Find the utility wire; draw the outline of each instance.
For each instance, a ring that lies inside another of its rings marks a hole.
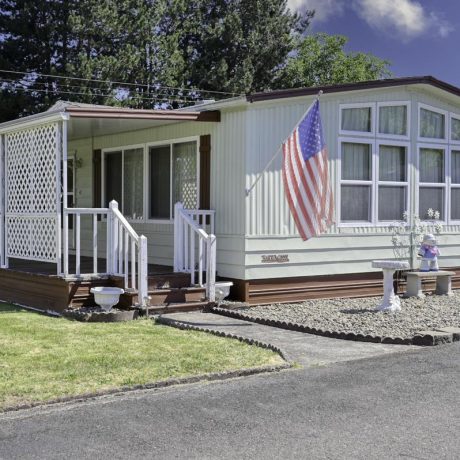
[[[162,96],[169,99],[189,102],[191,103],[195,101],[191,96],[170,94],[161,92],[148,91],[150,92],[146,93],[147,97],[143,96],[136,96],[136,97],[148,100],[155,97]],[[15,84],[14,89],[20,89],[22,88],[15,85],[21,85],[27,89],[32,89],[38,85],[45,86],[48,84],[45,82],[34,82],[22,80],[18,81],[19,80],[7,79],[0,76],[0,83]],[[95,92],[107,90],[107,88],[100,88],[89,86],[85,87],[73,85],[64,85],[62,91],[59,87],[53,88],[49,88],[48,91],[51,92],[55,91],[61,93],[65,90],[74,90],[72,89],[81,90],[84,88]],[[76,92],[77,95],[82,93]],[[150,97],[147,95],[152,95]]]
[[[147,87],[155,87],[159,89],[175,90],[182,91],[193,92],[197,92],[209,94],[218,94],[230,96],[242,96],[238,93],[228,92],[210,90],[192,89],[182,88],[167,86],[151,84],[152,85],[114,81],[98,79],[89,79],[77,77],[71,77],[59,75],[55,75],[45,74],[34,72],[28,72],[12,71],[8,70],[0,69],[0,73],[1,72],[19,75],[34,75],[44,77],[59,79],[75,80],[82,81],[113,84],[126,86]]]
[[[184,99],[164,98],[151,97],[149,98],[142,97],[138,99],[149,101],[170,102],[179,102],[191,104],[191,101],[183,100]],[[66,91],[59,91],[60,94],[81,95],[91,97],[116,97],[112,94],[91,94],[82,92]],[[29,88],[17,87],[13,89],[16,90],[28,92],[52,93],[52,90],[48,90],[33,88]],[[124,100],[118,100],[121,102]]]

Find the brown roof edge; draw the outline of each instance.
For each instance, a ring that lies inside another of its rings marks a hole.
[[[430,76],[421,76],[419,77],[407,77],[379,80],[374,80],[336,85],[322,86],[281,90],[277,90],[269,92],[261,92],[247,95],[247,101],[252,103],[262,101],[289,98],[303,96],[315,95],[321,90],[326,94],[331,93],[370,89],[419,84],[426,84],[441,89],[457,96],[460,96],[460,88],[447,83]]]
[[[80,107],[68,107],[64,110],[72,117],[83,118],[110,118],[133,119],[171,120],[180,121],[193,121],[220,122],[220,111],[216,110],[212,111],[194,112],[190,112],[170,110],[155,110],[114,108]]]

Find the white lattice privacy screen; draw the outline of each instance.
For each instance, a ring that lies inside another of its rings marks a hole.
[[[7,257],[53,262],[58,262],[58,242],[60,206],[58,206],[58,190],[60,190],[60,175],[61,135],[59,122],[32,128],[9,133],[5,136],[6,201],[5,205],[6,215],[6,249]]]

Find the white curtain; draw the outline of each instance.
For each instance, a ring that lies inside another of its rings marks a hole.
[[[342,146],[342,156],[341,161],[342,179],[347,180],[371,180],[371,150],[369,144],[343,143]]]
[[[419,167],[420,171],[420,182],[425,183],[442,183],[445,181],[444,174],[444,154],[443,150],[437,149],[428,149],[420,149]]]
[[[441,139],[444,138],[445,116],[439,113],[424,109],[420,109],[420,133],[421,137],[432,138],[437,138]]]
[[[385,181],[402,182],[406,181],[406,151],[405,147],[397,146],[391,146],[381,145],[379,149],[379,181]]]
[[[407,209],[406,204],[406,187],[402,186],[379,186],[378,193],[378,221],[393,221],[402,219],[404,211]]]
[[[400,135],[407,135],[407,106],[384,106],[379,108],[379,133],[383,134]]]
[[[452,183],[456,184],[460,184],[460,151],[452,151],[451,154],[451,179]]]
[[[443,220],[444,202],[444,189],[440,188],[430,187],[420,187],[419,192],[419,214],[422,219],[428,219],[427,210],[431,208],[432,209],[440,212],[440,219]]]
[[[362,108],[356,108],[342,109],[342,130],[352,131],[369,132],[371,131],[371,108],[367,107]]]
[[[123,212],[126,216],[135,219],[142,219],[143,215],[143,148],[124,150],[124,189]]]
[[[341,185],[341,222],[370,222],[371,218],[370,213],[371,186],[363,185],[347,185]]]
[[[196,142],[188,142],[184,143],[174,144],[173,149],[173,204],[179,201],[188,209],[196,209],[198,205],[197,174],[197,146]]]
[[[451,219],[458,220],[460,220],[460,189],[458,188],[454,188],[452,189],[451,190]]]
[[[453,140],[460,141],[460,120],[452,118],[451,121],[451,139]]]

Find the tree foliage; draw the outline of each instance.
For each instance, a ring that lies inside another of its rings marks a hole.
[[[348,40],[345,36],[337,35],[328,35],[324,33],[314,34],[301,40],[295,54],[289,57],[285,66],[280,72],[277,79],[278,87],[290,88],[340,84],[385,78],[391,75],[388,69],[389,62],[373,55],[360,52],[346,52],[344,48]]]
[[[283,87],[346,82],[380,77],[386,74],[387,63],[370,55],[343,52],[346,38],[321,35],[304,37],[314,13],[309,10],[302,15],[289,11],[286,0],[0,0],[0,121],[44,110],[60,98],[92,103],[141,107],[178,107],[197,99],[218,97],[224,91],[226,96]],[[5,74],[5,70],[21,72],[26,74]]]

